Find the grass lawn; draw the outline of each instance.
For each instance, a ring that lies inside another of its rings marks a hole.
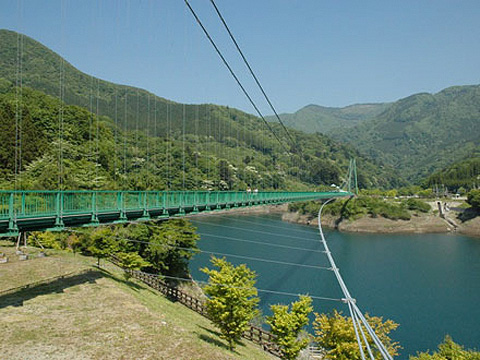
[[[0,322],[1,326],[0,359],[237,359],[275,359],[248,341],[241,342],[234,353],[228,350],[224,341],[219,338],[219,334],[209,321],[180,304],[171,302],[155,291],[135,281],[127,282],[116,267],[108,264],[101,270],[94,267],[95,259],[58,251],[51,251],[46,258],[34,257],[26,261],[18,261],[11,243],[0,241],[0,251],[8,255],[11,261],[0,265]],[[70,274],[63,278],[6,293],[1,292],[43,279],[65,274]],[[30,247],[29,253],[39,252]]]

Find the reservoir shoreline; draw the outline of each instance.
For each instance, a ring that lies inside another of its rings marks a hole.
[[[427,214],[413,214],[410,220],[392,220],[380,216],[375,218],[369,215],[354,220],[344,219],[327,214],[322,216],[322,225],[324,228],[349,233],[380,234],[444,234],[448,233],[457,234],[480,238],[480,215],[474,218],[465,222],[461,222],[455,218],[455,222],[459,225],[456,228],[437,215],[431,213]],[[288,204],[282,204],[280,205],[271,205],[253,206],[250,208],[235,208],[217,211],[218,215],[235,213],[239,215],[268,214],[276,214],[281,215],[282,221],[315,227],[318,227],[318,219],[308,214],[302,214],[288,211]],[[195,215],[195,217],[204,216],[212,216],[212,213]],[[453,218],[453,214],[449,216]]]
[[[410,220],[393,220],[381,217],[373,217],[369,215],[355,220],[344,219],[329,215],[322,216],[322,226],[328,229],[333,229],[341,232],[383,234],[416,234],[455,233],[480,238],[480,216],[459,224],[456,228],[437,215],[431,214],[422,214],[420,215],[413,215]],[[310,215],[287,211],[282,214],[282,220],[288,222],[318,227],[318,219]]]

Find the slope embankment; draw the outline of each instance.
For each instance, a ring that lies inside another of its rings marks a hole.
[[[10,260],[0,265],[0,315],[2,330],[2,340],[0,344],[0,359],[206,359],[272,359],[273,357],[246,340],[233,352],[229,351],[217,331],[208,320],[178,303],[170,301],[156,291],[137,281],[126,281],[119,269],[112,265],[99,269],[92,266],[96,259],[50,250],[47,257],[38,257],[35,249],[29,248],[30,260],[18,261],[14,246],[5,241],[0,241],[0,249]]]

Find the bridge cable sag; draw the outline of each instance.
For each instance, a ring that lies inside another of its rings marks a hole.
[[[211,44],[214,48],[217,54],[227,68],[239,87],[240,87],[242,91],[259,116],[265,124],[269,130],[274,136],[279,143],[288,155],[290,152],[286,147],[277,134],[266,120],[264,116],[255,103],[241,82],[216,44],[203,24],[194,10],[191,6],[188,0],[184,0],[185,3],[194,17],[196,21],[203,31],[205,35]]]
[[[218,227],[220,227],[245,231],[269,235],[274,235],[278,236],[278,233],[274,233],[266,231],[252,229],[248,229],[232,226],[220,224],[215,224],[197,220],[195,218],[195,221],[201,223]],[[310,242],[314,242],[318,244],[317,240],[310,239],[306,239],[302,237],[290,235],[283,235],[282,233],[281,237],[286,238],[288,238]],[[191,215],[193,216],[184,216],[187,217],[195,217],[195,215]]]
[[[298,247],[291,246],[260,241],[251,240],[225,236],[218,235],[202,232],[198,232],[199,235],[217,238],[227,240],[257,244],[285,249],[303,251],[314,253],[325,253],[325,251],[318,250]]]
[[[211,3],[229,35],[236,48],[243,60],[249,71],[263,95],[284,130],[291,142],[292,147],[295,148],[295,141],[281,119],[272,103],[270,99],[266,93],[258,78],[255,74],[251,66],[240,47],[229,27],[226,21],[218,8],[214,0],[210,0]]]
[[[330,267],[287,262],[267,259],[263,258],[247,256],[211,251],[173,245],[167,245],[169,248],[188,251],[222,256],[262,262],[274,264],[302,267],[328,271],[334,271]],[[161,247],[161,244],[151,242],[133,239],[129,239],[124,237],[116,236],[112,236],[112,238],[129,242],[150,245]],[[68,229],[68,231],[76,233],[82,233],[82,231]]]
[[[277,225],[267,225],[262,223],[261,225],[257,222],[243,219],[239,219],[226,214],[209,214],[209,217],[216,217],[223,218],[228,217],[229,222],[230,221],[239,222],[247,224],[258,225],[262,226],[262,228],[265,227],[276,228],[274,229],[279,230],[278,226],[278,220],[272,220],[262,217],[262,221],[267,220],[269,220],[277,223]],[[307,230],[284,228],[280,229],[283,231],[290,231],[296,233],[302,233],[306,234],[313,235],[313,232]],[[317,239],[313,241],[317,242]]]
[[[199,283],[208,285],[208,282],[206,281],[190,278],[177,277],[173,276],[163,275],[148,273],[143,272],[144,274],[154,276],[158,278],[165,279],[177,280],[181,281]],[[281,291],[269,290],[271,289],[255,288],[259,292],[269,293],[279,295],[290,296],[298,298],[299,294],[295,293]],[[329,301],[342,302],[342,299],[328,297],[324,297],[315,295],[309,295],[312,299]],[[233,286],[229,284],[216,284],[227,288],[238,289],[247,289],[247,287]]]

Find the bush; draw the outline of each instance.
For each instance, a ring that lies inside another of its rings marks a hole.
[[[422,213],[428,213],[431,209],[430,205],[426,203],[423,201],[416,199],[412,198],[405,201],[404,200],[404,205],[406,206],[408,210],[424,212]]]
[[[339,199],[325,206],[323,213],[348,219],[356,219],[368,215],[375,217],[382,216],[382,217],[394,220],[409,220],[411,217],[405,205],[388,202],[381,199],[368,196],[358,196],[360,197],[345,199]],[[299,203],[295,206],[289,207],[289,210],[294,208],[297,211],[302,214],[309,214],[313,216],[316,216],[321,205],[319,202],[306,202],[304,203]]]

